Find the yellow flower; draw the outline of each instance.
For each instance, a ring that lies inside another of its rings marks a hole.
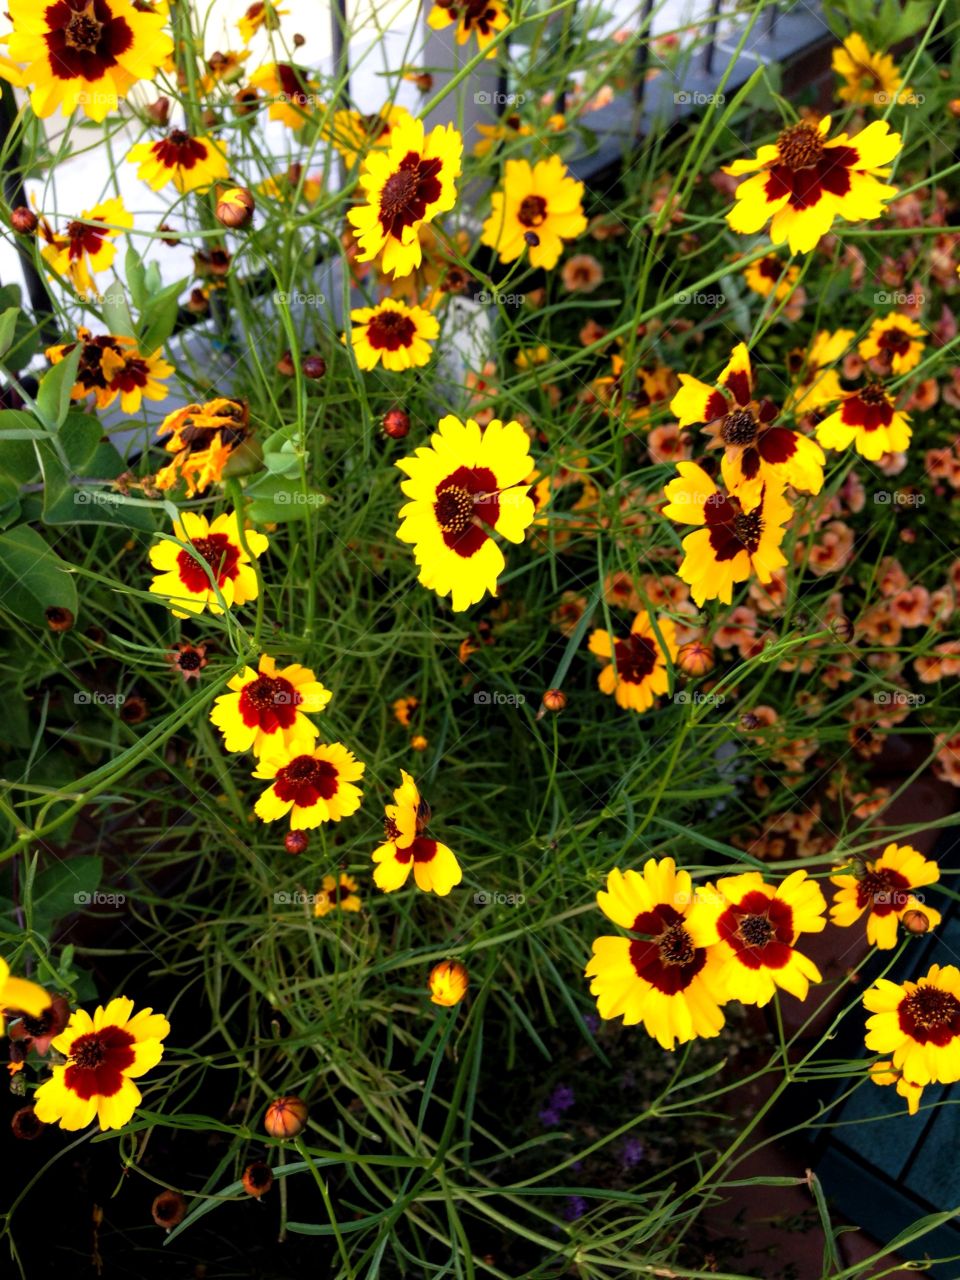
[[[116,249],[111,241],[123,230],[133,226],[133,218],[126,210],[121,199],[117,197],[102,202],[68,223],[64,234],[54,234],[45,222],[41,223],[41,234],[47,242],[41,254],[53,272],[70,280],[81,297],[95,290],[91,273],[107,269],[113,263]]]
[[[255,806],[255,813],[264,822],[269,823],[290,814],[290,826],[293,831],[312,829],[327,821],[336,822],[358,811],[363,793],[354,783],[363,777],[365,766],[341,743],[322,743],[306,748],[296,742],[287,749],[270,748],[261,758],[252,777],[272,780],[272,784],[262,793]]]
[[[848,221],[874,220],[884,212],[884,204],[898,193],[896,188],[883,181],[889,177],[888,166],[901,151],[902,139],[883,121],[874,122],[850,139],[844,132],[828,142],[831,119],[825,116],[817,125],[804,120],[781,131],[775,144],[762,146],[754,159],[736,161],[723,171],[732,176],[752,175],[738,186],[735,206],[726,216],[733,231],[752,236],[771,221],[770,234],[773,244],[788,243],[792,253],[809,253],[830,229],[837,216]]]
[[[139,164],[137,176],[156,191],[171,181],[180,193],[207,188],[227,178],[226,144],[209,137],[194,137],[181,130],[175,130],[162,139],[152,142],[141,142],[131,149],[127,157],[128,162]]]
[[[174,373],[174,367],[164,361],[159,350],[146,357],[140,354],[135,339],[126,336],[110,335],[93,336],[88,329],[80,327],[77,332],[82,351],[71,396],[75,400],[82,400],[92,394],[99,409],[108,408],[120,395],[122,411],[129,414],[138,413],[143,399],[158,401],[166,398],[168,390],[159,379],[166,379]],[[58,364],[74,350],[77,344],[71,343],[48,348],[45,354],[52,364]]]
[[[745,1004],[766,1005],[779,987],[803,1001],[807,996],[810,982],[821,982],[820,972],[812,961],[794,948],[802,933],[817,933],[825,929],[825,900],[818,885],[799,869],[775,887],[765,883],[759,871],[722,878],[702,890],[697,922],[707,940],[721,947],[718,981],[727,999],[736,999]]]
[[[203,404],[188,404],[166,416],[158,431],[158,437],[164,440],[164,449],[174,456],[168,465],[157,472],[153,484],[162,491],[171,490],[182,478],[186,483],[186,497],[193,497],[221,479],[226,465],[237,450],[246,443],[250,435],[248,406],[245,402],[222,397]]]
[[[635,616],[629,637],[625,640],[613,637],[605,630],[595,630],[589,638],[589,651],[606,662],[598,678],[599,689],[606,694],[614,694],[618,705],[631,711],[644,712],[652,706],[656,697],[667,692],[669,685],[667,661],[674,662],[678,649],[673,621],[665,617],[658,618],[655,630],[648,612],[642,611]]]
[[[357,892],[358,888],[357,882],[349,875],[341,873],[337,879],[331,875],[324,875],[322,882],[322,888],[315,898],[314,909],[314,917],[321,918],[336,910],[354,913],[361,910],[362,902]]]
[[[879,1053],[891,1055],[892,1069],[900,1072],[913,1088],[921,1089],[929,1083],[953,1083],[960,1080],[960,970],[951,964],[942,968],[934,963],[924,978],[900,984],[881,978],[864,994],[864,1007],[873,1015],[867,1019],[865,1043],[867,1048]]]
[[[480,243],[496,250],[502,262],[513,262],[528,248],[530,266],[550,270],[558,261],[566,242],[575,239],[586,230],[587,222],[582,209],[583,183],[570,178],[560,157],[553,155],[531,166],[527,160],[506,160],[503,187],[491,196],[492,210],[484,225]]]
[[[454,0],[454,3],[434,3],[427,17],[427,23],[432,29],[442,30],[456,23],[456,42],[460,45],[466,44],[472,34],[476,33],[479,50],[483,51],[491,44],[497,33],[509,25],[509,17],[504,6],[497,0]],[[487,58],[496,56],[497,48],[490,48]]]
[[[290,11],[278,7],[269,0],[256,0],[248,8],[243,16],[238,20],[237,25],[244,43],[248,44],[252,38],[259,30],[276,31],[280,28],[280,17]]]
[[[449,848],[424,834],[430,819],[430,807],[422,799],[413,777],[401,769],[402,784],[394,792],[395,804],[386,806],[384,826],[386,841],[373,852],[374,882],[383,892],[394,892],[404,886],[412,868],[417,888],[445,897],[462,879],[462,872],[456,857]]]
[[[319,730],[306,716],[322,712],[333,696],[316,678],[313,671],[299,664],[278,668],[273,657],[262,654],[257,672],[248,666],[228,682],[231,692],[217,697],[209,718],[223,735],[225,749],[230,752],[252,751],[255,756],[279,747],[290,751],[298,743],[310,750]]]
[[[226,53],[216,52],[207,60],[208,73],[200,80],[200,87],[203,93],[210,94],[217,84],[234,84],[242,77],[243,65],[251,56],[249,50],[237,51],[228,50]]]
[[[468,970],[458,961],[449,960],[440,963],[431,970],[427,981],[432,1003],[444,1007],[453,1007],[463,999],[469,986]]]
[[[33,1018],[39,1018],[52,1004],[52,998],[44,988],[33,982],[12,976],[8,964],[0,957],[0,1037],[5,1033],[4,1013],[21,1013]]]
[[[334,112],[332,129],[324,130],[323,135],[346,160],[348,167],[352,167],[360,157],[369,150],[385,151],[389,148],[393,131],[397,126],[412,121],[412,115],[404,108],[387,102],[375,113],[365,115],[357,111],[344,109]]]
[[[875,1062],[869,1069],[870,1079],[876,1084],[881,1086],[896,1085],[896,1092],[908,1102],[908,1113],[912,1116],[917,1113],[922,1098],[923,1086],[919,1085],[907,1080],[903,1073],[895,1069],[892,1060]]]
[[[492,152],[497,143],[532,136],[533,131],[529,124],[524,123],[519,115],[511,114],[501,118],[496,124],[491,125],[480,123],[476,125],[476,131],[480,136],[473,148],[473,155],[478,158]]]
[[[830,913],[831,921],[842,927],[850,926],[867,911],[867,941],[882,950],[894,949],[898,939],[898,924],[908,912],[920,912],[926,919],[928,929],[937,927],[941,921],[941,915],[910,891],[935,883],[939,880],[939,869],[936,863],[927,860],[915,848],[890,843],[878,859],[864,861],[856,866],[852,874],[846,873],[831,877],[831,882],[838,887]]]
[[[822,330],[816,334],[808,350],[793,353],[788,362],[788,368],[799,376],[786,401],[785,408],[799,416],[810,413],[841,398],[843,394],[838,373],[832,368],[848,351],[855,337],[854,330],[840,329],[834,332]]]
[[[909,101],[913,96],[910,88],[902,87],[903,83],[893,58],[888,54],[871,51],[862,37],[854,31],[843,43],[832,51],[832,69],[846,81],[838,90],[838,97],[842,100],[856,105],[882,107],[894,102],[901,105]]]
[[[369,262],[382,253],[381,270],[398,278],[409,274],[423,261],[419,232],[422,226],[453,207],[456,200],[456,180],[460,174],[463,145],[461,134],[451,125],[437,126],[426,136],[422,121],[410,117],[391,129],[389,147],[385,150],[371,150],[364,156],[359,182],[365,197],[364,202],[348,211],[348,218],[360,247],[358,262]]]
[[[290,63],[270,63],[260,68],[250,76],[249,84],[264,93],[270,101],[268,114],[270,119],[281,122],[294,131],[300,130],[314,114],[318,105],[319,84],[311,78],[305,69]]]
[[[733,586],[748,579],[754,572],[761,583],[770,582],[777,570],[784,568],[788,562],[779,549],[793,509],[783,496],[782,486],[768,481],[756,496],[741,499],[737,494],[724,494],[702,468],[692,462],[679,462],[679,477],[668,483],[665,492],[669,503],[662,509],[665,517],[684,523],[703,526],[683,539],[684,558],[677,575],[690,586],[692,597],[699,607],[708,599],[718,599],[725,604],[731,604]]]
[[[415,456],[401,459],[395,465],[409,477],[400,486],[410,501],[400,510],[399,540],[413,544],[421,584],[442,596],[450,595],[454,611],[463,611],[497,588],[497,580],[505,565],[504,555],[489,533],[495,531],[513,543],[521,543],[536,513],[524,482],[532,470],[528,438],[520,423],[492,420],[483,431],[471,418],[464,424],[451,414],[442,419],[428,446],[417,448]]]
[[[877,461],[885,454],[907,451],[912,434],[908,416],[898,411],[894,401],[879,382],[869,382],[865,388],[844,395],[840,407],[816,426],[817,441],[824,447],[841,450],[853,444],[857,452],[869,461]]]
[[[648,1034],[668,1050],[698,1037],[714,1038],[724,1025],[723,998],[718,982],[719,949],[708,919],[704,928],[689,873],[676,868],[673,858],[648,859],[642,872],[612,870],[607,877],[606,890],[597,893],[597,903],[607,918],[633,936],[604,936],[594,940],[592,957],[585,970],[602,1019],[622,1017],[625,1025],[643,1024]]]
[[[432,354],[430,343],[439,337],[439,321],[420,306],[409,307],[396,299],[386,298],[374,307],[351,310],[351,319],[354,325],[349,336],[358,366],[364,370],[373,370],[380,362],[387,371],[401,371],[428,364]]]
[[[220,614],[226,608],[256,599],[259,588],[252,561],[241,543],[237,512],[223,513],[210,524],[204,516],[194,512],[183,512],[174,525],[174,537],[190,546],[189,550],[172,540],[165,540],[149,549],[150,564],[160,573],[152,580],[149,591],[165,598],[175,617],[183,618],[201,613],[208,608],[212,614]],[[269,546],[268,537],[250,528],[243,533],[247,546],[254,557],[259,557]]]
[[[858,351],[865,360],[874,359],[883,363],[886,371],[898,375],[909,372],[919,364],[925,347],[925,328],[912,318],[897,312],[893,312],[874,320],[867,335],[858,345]]]
[[[63,0],[46,6],[33,0],[9,0],[8,6],[14,29],[5,39],[13,63],[26,65],[13,82],[32,87],[30,102],[36,116],[49,117],[59,106],[66,117],[79,105],[90,120],[103,121],[138,80],[152,80],[173,52],[173,41],[165,31],[166,15],[129,0]],[[0,64],[0,75],[12,78]]]
[[[53,1076],[37,1089],[34,1099],[37,1117],[44,1123],[58,1122],[61,1128],[72,1131],[86,1128],[96,1117],[101,1130],[122,1128],[131,1118],[142,1097],[133,1079],[143,1075],[159,1063],[163,1054],[162,1040],[169,1034],[170,1025],[166,1018],[147,1008],[132,1016],[134,1005],[132,1000],[120,997],[97,1009],[92,1017],[80,1009],[73,1013],[65,1030],[53,1040],[53,1047],[67,1058],[66,1064],[53,1067]]]
[[[799,277],[800,269],[795,265],[788,266],[774,253],[769,253],[747,265],[742,274],[749,288],[763,298],[768,298],[775,290],[775,301],[781,302],[791,293]]]

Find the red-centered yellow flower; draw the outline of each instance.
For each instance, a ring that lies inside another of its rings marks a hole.
[[[865,360],[875,359],[883,364],[885,372],[891,372],[895,375],[907,373],[919,364],[925,347],[925,328],[911,317],[893,311],[885,316],[874,320],[867,335],[858,345],[858,351]]]
[[[33,86],[29,100],[36,116],[47,117],[59,107],[66,116],[78,106],[94,121],[103,121],[138,80],[152,80],[173,52],[173,42],[165,30],[166,16],[132,0],[58,0],[46,6],[31,0],[10,0],[8,7],[14,30],[5,39],[10,57],[15,64],[27,64],[17,75],[21,85]],[[0,75],[9,78],[0,65]]]
[[[825,447],[840,450],[847,448],[852,444],[860,455],[869,461],[876,461],[886,454],[907,451],[912,434],[908,416],[898,411],[894,401],[879,382],[870,382],[866,387],[845,395],[839,407],[816,427],[817,440]]]
[[[82,400],[93,394],[98,408],[108,408],[119,395],[124,413],[137,413],[143,399],[158,401],[166,398],[169,390],[159,381],[172,375],[175,369],[163,360],[159,349],[148,356],[141,356],[134,338],[115,335],[93,335],[81,326],[77,332],[82,351],[71,396],[75,400]],[[44,354],[54,366],[71,354],[77,343],[49,347]]]
[[[428,989],[430,993],[431,1002],[442,1007],[453,1007],[465,997],[469,984],[468,970],[459,962],[448,960],[436,965],[431,971],[428,978]]]
[[[715,388],[687,374],[679,374],[680,387],[670,404],[671,412],[676,415],[681,428],[704,423],[710,440],[709,448],[722,448],[721,471],[726,487],[744,497],[754,497],[765,483],[788,484],[799,490],[817,494],[823,486],[824,453],[815,441],[777,423],[780,412],[770,399],[757,399],[749,352],[745,344],[738,343]]]
[[[910,1081],[899,1071],[894,1068],[892,1060],[875,1062],[869,1069],[870,1079],[876,1084],[881,1086],[896,1085],[896,1093],[907,1101],[908,1107],[908,1113],[912,1116],[917,1113],[922,1098],[923,1086],[917,1084]]]
[[[559,156],[552,155],[532,166],[525,160],[507,160],[505,164],[503,189],[492,194],[491,201],[492,212],[484,223],[480,243],[496,250],[502,263],[513,262],[528,249],[530,266],[551,270],[560,258],[565,242],[575,239],[586,230],[587,222],[582,209],[584,184],[570,177]]]
[[[443,30],[456,23],[455,39],[458,45],[465,45],[472,35],[476,34],[479,49],[483,51],[490,45],[498,32],[509,25],[509,17],[500,0],[453,0],[452,3],[434,3],[427,17],[427,23],[433,30]],[[487,54],[488,58],[496,56],[496,48],[491,48]]]
[[[775,253],[769,253],[747,265],[742,274],[749,288],[763,298],[767,298],[774,292],[775,301],[780,302],[790,295],[799,277],[800,269],[797,265],[788,265]]]
[[[336,910],[353,913],[361,911],[362,901],[358,894],[358,883],[350,876],[342,872],[338,878],[328,874],[323,877],[321,890],[315,895],[314,916],[321,919]]]
[[[439,323],[435,316],[418,306],[409,306],[395,299],[386,298],[374,307],[351,310],[352,329],[349,336],[358,366],[365,371],[373,370],[380,362],[387,371],[402,371],[428,364],[432,354],[430,343],[439,337]]]
[[[153,546],[149,553],[151,565],[160,572],[150,584],[150,592],[165,598],[175,617],[184,618],[202,613],[206,609],[216,615],[235,605],[239,606],[257,598],[259,587],[251,556],[257,558],[269,547],[268,537],[254,530],[244,529],[244,539],[250,555],[241,542],[237,512],[223,513],[210,524],[204,516],[194,512],[183,512],[174,525],[174,540],[168,539]]]
[[[832,333],[825,330],[817,332],[807,352],[802,349],[792,352],[787,361],[788,371],[797,378],[784,406],[798,416],[810,413],[841,398],[843,393],[838,372],[833,368],[848,351],[856,335],[852,329],[840,329]]]
[[[688,871],[677,870],[673,858],[647,860],[642,872],[613,870],[608,874],[606,890],[597,893],[597,903],[608,919],[634,936],[604,936],[594,940],[592,957],[585,970],[602,1019],[622,1018],[625,1025],[643,1024],[648,1034],[668,1050],[696,1038],[717,1036],[724,1024],[718,962],[720,952],[708,917],[701,913]]]
[[[482,430],[472,418],[463,423],[450,414],[442,419],[428,446],[418,448],[414,456],[401,459],[395,465],[409,477],[400,486],[410,501],[400,510],[399,540],[413,544],[420,582],[442,597],[450,594],[453,611],[465,610],[489,592],[496,594],[498,576],[506,565],[502,551],[490,535],[492,530],[519,545],[536,512],[524,482],[533,468],[527,435],[519,423],[493,420]]]
[[[732,177],[753,174],[738,186],[735,206],[726,216],[733,231],[754,235],[770,221],[770,234],[773,244],[788,243],[791,253],[809,253],[830,229],[837,216],[848,221],[872,220],[884,213],[884,206],[898,191],[884,180],[890,176],[888,166],[901,151],[902,139],[883,121],[875,121],[851,139],[844,132],[829,142],[830,116],[815,124],[804,120],[781,131],[775,144],[762,146],[753,160],[738,160],[723,170]]]
[[[201,78],[200,85],[201,91],[206,94],[210,94],[218,84],[234,85],[241,79],[243,72],[243,65],[251,56],[249,50],[238,51],[228,50],[224,52],[216,51],[207,61],[208,73]]]
[[[758,871],[720,879],[700,892],[703,909],[703,936],[721,946],[718,981],[727,999],[736,999],[745,1004],[767,1005],[778,987],[803,1000],[807,997],[810,982],[821,982],[821,976],[815,964],[795,948],[802,933],[820,933],[825,927],[826,902],[818,884],[798,869],[777,886],[767,885]]]
[[[4,1014],[14,1013],[23,1014],[32,1018],[38,1018],[52,1006],[53,998],[44,988],[33,982],[12,976],[8,964],[0,957],[0,1037],[5,1034]]]
[[[793,509],[783,496],[782,485],[768,483],[753,497],[722,493],[704,470],[694,462],[679,462],[677,478],[667,484],[665,493],[668,503],[663,509],[663,515],[678,522],[703,526],[684,538],[682,544],[685,555],[677,575],[690,586],[692,597],[699,607],[708,599],[717,599],[726,604],[731,604],[733,586],[755,574],[761,583],[767,583],[788,563],[780,548]]]
[[[118,197],[105,201],[82,213],[80,217],[69,222],[64,233],[56,235],[44,221],[41,225],[41,235],[46,242],[41,255],[53,272],[70,280],[79,294],[83,296],[94,291],[93,273],[107,269],[113,264],[116,250],[112,239],[133,225],[133,217],[125,210],[122,199]]]
[[[244,43],[248,44],[255,34],[261,30],[272,32],[280,29],[280,16],[287,14],[288,10],[280,8],[269,0],[256,0],[247,9],[242,17],[238,20],[237,25]]]
[[[856,105],[880,108],[892,103],[903,104],[913,97],[912,91],[903,85],[902,78],[891,55],[871,51],[862,37],[854,31],[831,54],[832,69],[846,81],[838,90],[839,99]]]
[[[287,750],[269,749],[261,758],[252,777],[273,780],[255,804],[255,813],[265,823],[273,822],[289,814],[291,831],[316,828],[325,822],[337,822],[358,811],[363,793],[354,783],[362,778],[366,767],[340,742],[329,744],[321,743],[304,750],[296,743]]]
[[[960,1080],[960,971],[954,964],[943,967],[933,964],[925,977],[900,984],[881,978],[864,994],[864,1007],[873,1015],[867,1019],[865,1043],[868,1049],[891,1056],[893,1069],[902,1073],[913,1088],[921,1088],[931,1083],[953,1083]]]
[[[383,892],[394,892],[403,887],[413,869],[416,886],[422,891],[445,896],[462,881],[462,872],[456,857],[448,847],[425,834],[431,815],[430,806],[422,799],[413,777],[401,769],[402,784],[393,792],[395,804],[386,806],[384,828],[386,841],[371,854],[375,865],[373,880]]]
[[[362,155],[371,150],[385,151],[390,147],[393,130],[399,125],[412,119],[411,114],[404,108],[387,102],[379,111],[371,114],[364,114],[357,111],[344,109],[334,112],[332,128],[324,131],[322,136],[330,141],[347,162],[348,167],[352,167]]]
[[[842,927],[851,926],[867,911],[867,941],[882,950],[892,949],[897,945],[899,923],[908,912],[920,912],[926,919],[928,929],[937,927],[941,921],[940,913],[928,906],[922,895],[918,897],[912,891],[939,881],[939,866],[910,846],[890,843],[877,860],[860,860],[852,872],[831,876],[831,883],[838,887],[830,913],[831,921]]]
[[[589,638],[589,651],[606,662],[598,677],[598,686],[604,694],[614,694],[617,704],[624,709],[640,712],[648,710],[658,696],[667,692],[669,687],[668,656],[670,664],[675,661],[678,650],[673,622],[667,617],[658,617],[655,628],[647,611],[637,612],[628,639],[620,639],[601,629],[595,630]]]
[[[363,203],[349,210],[347,216],[360,246],[358,262],[369,262],[382,253],[380,269],[396,278],[405,276],[421,265],[422,255],[419,228],[453,207],[456,200],[456,179],[460,176],[463,145],[461,134],[451,125],[436,127],[426,136],[422,121],[410,117],[391,128],[389,147],[384,150],[372,150],[364,157],[359,182],[365,198]]]
[[[493,151],[496,145],[501,142],[508,142],[519,138],[532,136],[533,130],[529,124],[523,122],[518,114],[512,113],[503,117],[494,124],[486,124],[480,123],[476,125],[476,133],[480,136],[473,148],[473,155],[479,158]]]
[[[204,404],[188,404],[167,415],[157,431],[166,451],[173,455],[171,462],[159,470],[153,480],[154,485],[162,491],[171,490],[182,478],[186,483],[186,497],[193,497],[221,479],[226,465],[235,452],[247,442],[250,436],[249,407],[245,401],[219,397]]]
[[[269,118],[284,124],[292,130],[299,131],[316,113],[316,109],[319,104],[319,84],[311,78],[306,70],[293,64],[280,62],[268,64],[260,68],[250,76],[250,86],[262,92],[269,101]]]
[[[157,1065],[163,1056],[163,1039],[169,1034],[170,1025],[166,1018],[147,1008],[133,1015],[133,1001],[121,996],[96,1009],[93,1017],[80,1009],[73,1013],[65,1030],[53,1040],[53,1047],[67,1058],[66,1064],[53,1067],[53,1076],[37,1089],[34,1098],[37,1117],[44,1123],[58,1122],[61,1128],[72,1131],[86,1128],[96,1117],[101,1130],[121,1129],[131,1118],[142,1097],[134,1081]]]
[[[223,735],[225,749],[230,752],[252,751],[256,757],[271,749],[291,750],[298,743],[310,751],[319,732],[308,716],[323,711],[333,696],[317,679],[313,671],[299,664],[292,664],[279,669],[273,657],[262,654],[257,672],[248,667],[230,679],[228,686],[231,692],[217,697],[209,718]]]
[[[137,176],[157,192],[170,181],[180,193],[207,188],[228,178],[226,144],[209,136],[195,137],[182,130],[175,130],[157,141],[137,143],[128,153],[127,161],[139,165]]]

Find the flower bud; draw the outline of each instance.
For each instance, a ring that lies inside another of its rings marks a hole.
[[[540,238],[538,234],[531,230],[529,230],[524,233],[524,240],[527,245],[531,247],[537,247],[540,243]]]
[[[145,111],[152,122],[159,126],[164,128],[168,125],[170,112],[170,100],[165,96],[161,96],[155,101],[146,106]]]
[[[901,919],[902,924],[911,933],[917,935],[922,935],[928,932],[930,928],[930,922],[929,918],[922,910],[916,909],[912,909],[905,912]]]
[[[227,190],[222,194],[216,206],[215,214],[219,222],[224,226],[230,229],[238,229],[250,222],[255,208],[255,201],[253,195],[246,187],[235,187]]]
[[[294,377],[296,373],[296,367],[290,351],[286,351],[277,362],[275,367],[277,372],[282,376],[287,377]]]
[[[411,749],[418,752],[422,752],[426,750],[428,746],[428,740],[423,734],[419,734],[412,737],[410,741],[410,745]]]
[[[305,831],[297,830],[291,830],[284,836],[284,846],[287,853],[294,855],[300,855],[306,852],[309,846],[309,837]]]
[[[242,1177],[242,1184],[245,1191],[250,1195],[258,1199],[271,1189],[274,1179],[272,1171],[264,1161],[255,1161],[248,1165],[244,1170]]]
[[[428,980],[428,989],[433,1003],[443,1007],[452,1007],[461,1001],[467,992],[469,981],[467,969],[459,962],[451,960],[439,963],[431,970]]]
[[[554,713],[558,713],[564,710],[567,704],[567,696],[561,689],[551,688],[546,691],[542,698],[542,705],[549,712]]]
[[[304,376],[312,380],[319,380],[323,378],[326,372],[326,364],[323,358],[315,355],[306,357],[302,363],[302,369]]]
[[[25,235],[34,233],[38,225],[37,216],[26,206],[21,205],[11,211],[11,225],[17,233]]]
[[[393,439],[402,439],[408,435],[410,428],[410,420],[408,414],[401,408],[392,408],[384,415],[382,426],[386,435]]]
[[[292,43],[295,48],[300,48],[304,46],[306,42],[306,38],[300,33],[295,33],[292,38]]]
[[[308,1115],[308,1107],[302,1099],[293,1095],[287,1095],[277,1099],[268,1106],[264,1118],[264,1128],[271,1137],[280,1138],[296,1137],[304,1128]]]
[[[11,1118],[11,1127],[14,1137],[20,1140],[30,1141],[38,1138],[46,1126],[37,1117],[33,1106],[24,1106],[17,1110]]]
[[[694,640],[680,647],[677,654],[677,665],[686,674],[697,677],[704,675],[711,671],[714,665],[714,660],[712,647],[698,640]]]

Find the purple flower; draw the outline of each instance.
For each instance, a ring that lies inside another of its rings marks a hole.
[[[559,1124],[563,1114],[573,1106],[575,1099],[575,1095],[573,1089],[565,1085],[557,1085],[551,1094],[546,1105],[539,1113],[540,1120],[547,1127]]]
[[[587,1201],[581,1196],[574,1195],[567,1198],[562,1215],[566,1221],[575,1221],[581,1217],[586,1213],[588,1206]]]
[[[630,1170],[643,1161],[645,1154],[645,1147],[639,1139],[631,1137],[626,1140],[623,1146],[621,1154],[621,1165],[624,1170]]]

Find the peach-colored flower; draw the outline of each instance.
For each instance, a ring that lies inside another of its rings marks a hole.
[[[913,627],[925,625],[930,621],[930,595],[928,590],[919,584],[900,592],[890,600],[890,610],[903,627]]]
[[[604,581],[604,598],[609,606],[623,608],[634,614],[638,613],[643,606],[640,597],[636,591],[631,575],[624,571],[612,571],[607,574]]]
[[[811,572],[817,576],[838,572],[846,566],[852,557],[854,541],[854,531],[843,521],[833,520],[821,530],[817,540],[810,549],[808,564]],[[802,552],[802,548],[797,547],[798,552]]]
[[[604,279],[604,271],[602,265],[592,254],[576,254],[566,260],[561,269],[561,278],[564,286],[569,292],[592,293],[601,285]]]
[[[721,649],[730,649],[751,642],[757,631],[757,615],[753,609],[742,604],[732,610],[725,621],[716,630],[713,637],[714,644]]]
[[[692,445],[690,433],[681,429],[678,423],[670,423],[655,427],[651,430],[647,439],[648,451],[653,462],[664,464],[671,464],[681,460],[690,460],[693,455]]]
[[[937,754],[933,765],[934,771],[938,777],[956,787],[960,787],[960,734],[940,735],[936,740]]]
[[[857,631],[867,642],[892,647],[900,644],[902,636],[901,623],[886,604],[878,604],[864,612],[857,622]]]
[[[877,575],[877,585],[881,595],[887,599],[908,589],[910,585],[909,579],[896,557],[884,557],[879,564]]]
[[[574,632],[579,624],[587,607],[587,598],[573,591],[564,591],[558,604],[551,615],[551,622],[560,630],[563,635],[568,636]]]

